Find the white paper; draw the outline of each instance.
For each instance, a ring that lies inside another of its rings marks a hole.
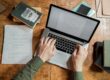
[[[96,7],[97,11],[100,3],[100,0],[95,0],[96,5],[95,3]]]
[[[103,15],[102,12],[103,14],[103,9],[102,0],[96,0],[96,5],[97,13],[97,17],[102,18],[110,18],[110,16]]]
[[[3,49],[2,60],[2,64],[25,64],[32,59],[32,42],[33,30],[27,27],[28,26],[20,25],[7,25],[5,26],[4,41]]]
[[[102,0],[103,10],[103,14],[106,15],[110,16],[110,0]]]

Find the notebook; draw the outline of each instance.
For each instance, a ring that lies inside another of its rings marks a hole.
[[[93,58],[93,62],[96,66],[102,70],[106,71],[106,72],[110,73],[110,67],[105,67],[104,64],[104,52],[103,54],[104,50],[104,42],[96,42],[94,45],[94,51]]]
[[[14,17],[13,18],[13,22],[22,23],[20,20]],[[39,7],[31,7],[33,8],[37,11],[41,12],[41,8]],[[36,22],[39,23],[40,23],[41,19],[40,19]]]
[[[104,43],[104,67],[110,67],[110,40],[105,40]]]
[[[25,64],[32,59],[32,42],[33,30],[27,27],[28,26],[20,25],[5,25],[4,41],[3,48],[2,60],[2,64]]]
[[[38,11],[26,4],[22,2],[18,4],[12,12],[11,15],[15,17],[27,25],[31,28],[34,28],[39,20],[42,14],[42,13]]]

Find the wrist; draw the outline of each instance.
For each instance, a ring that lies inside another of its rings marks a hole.
[[[79,65],[78,66],[74,66],[72,70],[76,72],[82,72],[83,68],[83,66]]]
[[[83,68],[82,67],[78,67],[74,69],[76,70],[74,71],[78,72],[82,72]]]
[[[46,61],[43,57],[42,55],[38,55],[38,56],[43,62],[47,62]]]

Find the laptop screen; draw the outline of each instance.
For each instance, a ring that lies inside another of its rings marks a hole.
[[[70,12],[65,10],[58,7],[56,7],[52,6],[51,9],[50,14],[48,20],[47,27],[50,27],[51,28],[65,33],[76,37],[82,39],[86,41],[90,41],[89,40],[96,27],[98,23],[98,21],[90,19],[86,17]]]

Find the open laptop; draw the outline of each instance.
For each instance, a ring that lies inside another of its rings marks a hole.
[[[77,44],[83,45],[83,46],[88,44],[94,33],[97,27],[100,22],[100,21],[86,16],[82,15],[66,9],[59,7],[55,5],[51,4],[46,25],[46,29],[44,31],[42,35],[42,37],[48,37],[55,38],[56,40],[56,49],[57,49],[56,53],[51,59],[49,62],[53,64],[55,64],[61,67],[65,68],[69,69],[68,68],[67,64],[70,57],[73,52],[76,45]]]

